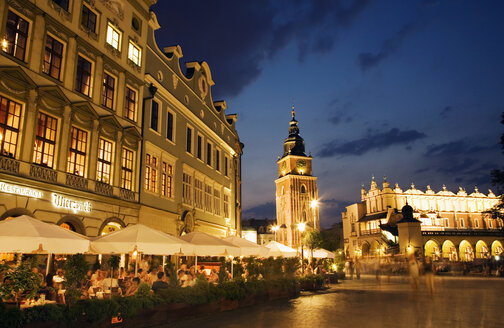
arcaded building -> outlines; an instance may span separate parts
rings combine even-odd
[[[284,151],[277,161],[279,178],[275,180],[276,188],[276,209],[278,230],[276,234],[276,240],[288,246],[296,248],[300,246],[303,233],[299,228],[301,222],[306,230],[320,230],[318,202],[318,191],[316,183],[317,177],[312,174],[312,157],[305,154],[305,146],[304,139],[301,137],[298,122],[295,117],[295,112],[293,108],[289,129],[289,134],[284,143]]]
[[[444,186],[437,192],[433,190],[428,185],[425,191],[418,190],[413,183],[408,190],[404,191],[396,184],[393,190],[385,178],[380,189],[373,177],[369,191],[362,187],[361,192],[361,202],[347,206],[346,211],[342,213],[344,237],[344,246],[347,255],[351,257],[384,255],[397,241],[398,233],[397,224],[403,217],[401,210],[406,204],[413,208],[413,218],[420,221],[421,233],[421,245],[416,246],[420,252],[437,260],[444,259],[455,261],[461,260],[466,261],[500,255],[503,251],[504,236],[502,220],[493,218],[483,213],[497,204],[500,200],[490,189],[487,195],[482,193],[476,188],[473,193],[467,193],[461,186],[457,193],[450,191]],[[402,253],[406,250],[396,249]]]

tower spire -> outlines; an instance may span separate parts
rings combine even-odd
[[[294,103],[291,108],[292,108],[291,112],[292,116],[292,120],[295,120],[295,108]]]

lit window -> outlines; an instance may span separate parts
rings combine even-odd
[[[53,168],[54,162],[55,150],[56,142],[57,120],[50,116],[46,115],[42,113],[39,113],[37,118],[36,135],[34,151],[34,163],[51,168]]]
[[[80,56],[78,56],[77,66],[76,83],[75,90],[89,97],[91,93],[91,76],[92,66],[91,62]]]
[[[220,191],[216,189],[214,189],[214,214],[219,215],[220,215],[221,211],[220,200]]]
[[[159,111],[159,105],[156,101],[152,101],[151,111],[151,115],[150,128],[155,131],[158,131],[158,127]]]
[[[168,112],[167,115],[167,134],[166,136],[168,140],[173,141],[173,140],[174,132],[173,134],[174,128],[174,122],[173,118],[174,118],[173,114],[170,112]]]
[[[203,187],[204,185],[202,180],[195,178],[195,207],[199,209],[203,209]]]
[[[152,192],[156,192],[157,188],[157,164],[158,162],[157,157],[146,154],[145,169],[145,189]]]
[[[212,186],[205,184],[205,202],[204,207],[205,205],[205,210],[209,212],[212,212]]]
[[[113,147],[112,143],[104,139],[100,138],[99,141],[98,153],[97,168],[97,181],[107,184],[111,184],[111,175],[112,159]]]
[[[129,87],[126,87],[125,104],[124,112],[124,116],[133,121],[136,121],[136,91],[135,91]]]
[[[67,167],[67,172],[76,175],[81,176],[85,176],[86,162],[87,141],[87,137],[88,133],[85,131],[75,127],[72,127],[71,134],[71,141],[69,151]]]
[[[132,62],[138,66],[141,66],[141,50],[134,42],[130,40],[129,44],[128,57]]]
[[[188,127],[187,126],[186,135],[186,151],[190,153],[192,153],[192,129]]]
[[[88,30],[94,33],[96,32],[96,30],[97,14],[85,5],[83,5],[81,19],[81,25]]]
[[[7,19],[5,36],[6,44],[2,44],[2,50],[10,55],[15,57],[20,60],[24,60],[26,50],[28,34],[29,23],[24,19],[13,12],[9,10],[8,12]]]
[[[182,201],[187,204],[192,204],[192,176],[186,173],[183,173],[183,194]]]
[[[108,74],[109,73],[104,72],[103,83],[102,101],[102,105],[110,109],[113,109],[114,104],[115,82],[115,78]]]
[[[109,22],[107,28],[107,34],[106,41],[110,46],[119,51],[120,49],[121,36],[121,32],[117,29]]]
[[[128,190],[133,190],[133,172],[134,156],[134,152],[128,149],[124,148],[122,149],[121,170],[121,188]]]
[[[225,194],[224,194],[223,198],[224,212],[224,216],[225,218],[229,218],[229,195]]]
[[[1,155],[11,157],[15,157],[18,143],[19,128],[20,122],[21,112],[22,106],[18,103],[11,100],[7,98],[0,96],[0,147]]]
[[[66,11],[68,11],[69,7],[69,0],[53,0],[53,2],[60,6],[60,7]]]
[[[212,145],[209,143],[207,143],[207,148],[206,159],[206,163],[211,166],[212,164]]]
[[[173,169],[172,165],[170,165],[165,162],[162,163],[161,192],[162,196],[167,197],[172,197],[172,187]]]
[[[47,35],[45,49],[44,59],[44,63],[42,71],[47,74],[54,78],[59,80],[60,78],[61,69],[63,52],[63,44],[55,39],[49,35]]]

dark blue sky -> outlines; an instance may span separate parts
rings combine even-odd
[[[208,61],[216,85],[212,88],[213,100],[226,99],[228,106],[227,113],[238,113],[238,132],[245,145],[243,160],[243,199],[244,217],[274,217],[276,161],[287,133],[291,104],[295,104],[300,128],[307,150],[313,152],[314,174],[318,177],[322,225],[328,226],[341,219],[340,213],[345,206],[360,200],[360,185],[365,182],[367,189],[373,174],[380,184],[383,175],[406,191],[412,182],[423,191],[429,183],[436,192],[444,184],[453,191],[461,186],[471,193],[476,185],[485,194],[490,186],[490,170],[501,166],[502,159],[498,142],[503,129],[499,121],[504,108],[504,1],[406,1],[402,0],[306,1],[172,1],[160,0],[153,8],[162,27],[155,36],[160,47],[180,44],[184,55],[182,61]]]

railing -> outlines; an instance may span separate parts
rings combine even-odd
[[[119,194],[120,198],[127,200],[134,201],[135,199],[135,193],[132,191],[125,189],[120,188],[120,190]]]
[[[495,230],[484,229],[479,230],[454,230],[432,231],[422,231],[422,236],[504,236],[504,231],[493,229]]]
[[[111,185],[100,182],[96,182],[95,185],[95,191],[100,194],[107,196],[113,196],[113,188]]]
[[[56,171],[52,169],[32,164],[30,167],[30,171],[29,175],[34,178],[39,180],[43,180],[48,182],[55,183],[57,182],[57,171]]]
[[[66,183],[68,186],[82,190],[88,190],[88,180],[82,177],[70,174],[66,174]]]
[[[370,235],[381,234],[381,229],[371,229],[367,230],[361,230],[361,235]]]
[[[8,172],[10,173],[19,174],[19,161],[16,160],[12,158],[0,156],[0,171]]]

